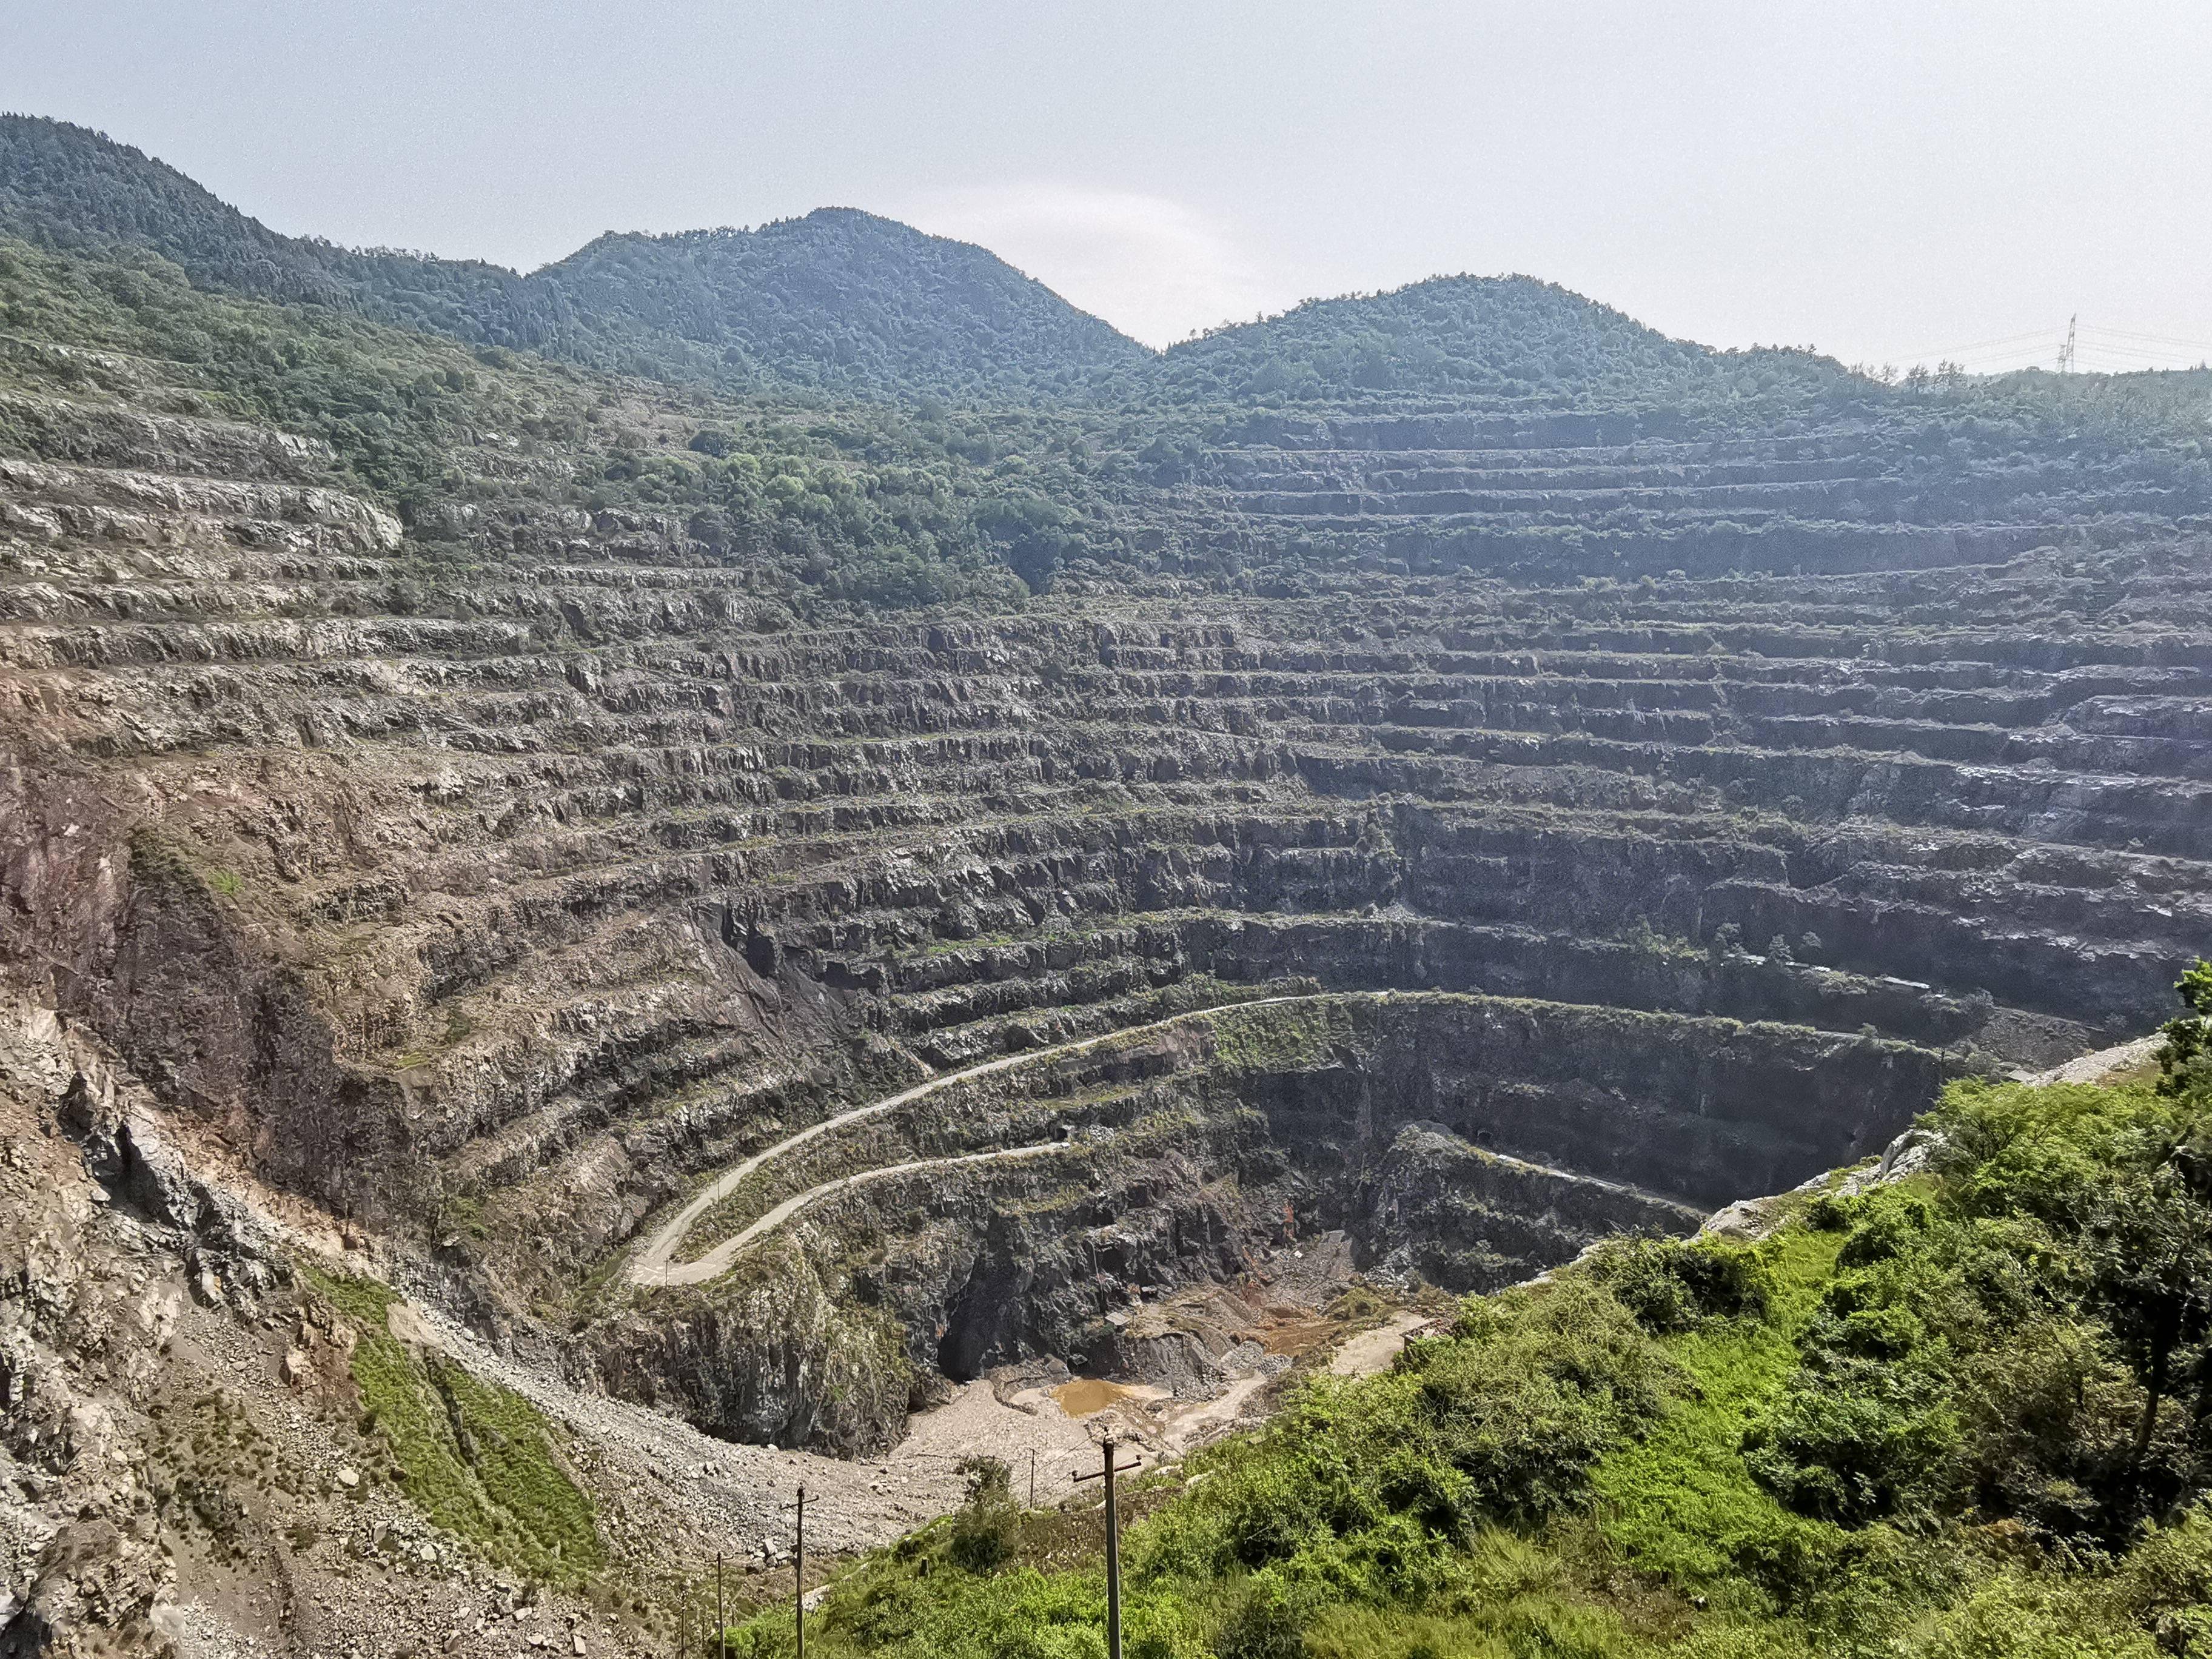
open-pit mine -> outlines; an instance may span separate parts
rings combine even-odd
[[[1525,1282],[1614,1234],[1692,1235],[1712,1212],[1881,1153],[1953,1079],[2034,1071],[2150,1030],[2212,931],[2212,510],[2203,389],[1879,383],[1802,353],[1706,353],[1540,283],[1460,280],[1302,310],[1155,356],[1095,330],[993,329],[975,361],[1030,363],[1018,384],[899,339],[881,394],[661,320],[635,362],[611,354],[586,272],[520,298],[282,238],[210,205],[197,241],[109,199],[202,200],[175,174],[74,130],[12,121],[0,158],[0,935],[7,975],[0,1304],[9,1632],[158,1632],[186,1651],[337,1650],[340,1626],[471,1653],[536,1628],[581,1651],[658,1651],[714,1551],[756,1575],[786,1560],[788,1487],[814,1480],[826,1550],[879,1543],[953,1502],[968,1451],[1040,1449],[1065,1490],[1087,1407],[1118,1402],[1157,1458],[1230,1429],[1362,1329],[1398,1338],[1455,1295]],[[785,261],[817,225],[849,288],[900,280],[903,228],[825,216],[774,228]],[[1043,302],[1033,284],[978,299],[945,327]]]

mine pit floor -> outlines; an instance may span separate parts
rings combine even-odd
[[[1007,1368],[994,1375],[993,1390],[1000,1405],[1033,1425],[1042,1459],[1051,1459],[1075,1430],[1087,1462],[1095,1462],[1094,1442],[1109,1430],[1148,1466],[1176,1458],[1269,1416],[1280,1383],[1321,1369],[1345,1377],[1387,1370],[1412,1334],[1431,1324],[1441,1309],[1404,1305],[1402,1298],[1369,1285],[1354,1273],[1349,1239],[1333,1231],[1279,1249],[1250,1281],[1237,1285],[1194,1287],[1157,1302],[1133,1304],[1123,1330],[1158,1342],[1183,1338],[1215,1356],[1203,1390],[1185,1373],[1170,1388],[1163,1377],[1073,1376],[1056,1382],[1038,1373],[1050,1360]],[[1007,1460],[1022,1486],[1031,1439],[1010,1419],[997,1437],[1018,1455],[981,1446],[973,1448]],[[1040,1482],[1039,1502],[1066,1496]],[[936,1413],[915,1419],[918,1431]]]
[[[1051,1399],[1071,1418],[1086,1417],[1146,1392],[1137,1387],[1100,1378],[1080,1377],[1048,1391]]]

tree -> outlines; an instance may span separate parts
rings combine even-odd
[[[2190,1012],[2167,1023],[2162,1030],[2166,1042],[2159,1055],[2161,1075],[2158,1088],[2161,1094],[2200,1103],[2212,1102],[2212,962],[2199,960],[2174,986]]]
[[[2105,1194],[2087,1227],[2085,1253],[2094,1286],[2092,1296],[2146,1393],[2130,1457],[2130,1485],[2139,1486],[2160,1408],[2181,1382],[2196,1382],[2200,1416],[2212,1377],[2206,1343],[2212,1332],[2212,1159],[2201,1146],[2176,1144],[2148,1172],[2119,1175]]]
[[[1021,1515],[1012,1497],[1011,1471],[1000,1459],[980,1455],[964,1459],[958,1467],[967,1484],[967,1501],[952,1519],[947,1553],[956,1563],[971,1573],[993,1571],[1011,1556],[1018,1540]]]
[[[972,517],[976,528],[994,544],[1005,562],[1035,594],[1047,591],[1062,562],[1080,552],[1082,544],[1066,530],[1067,515],[1052,502],[1035,494],[994,498],[980,504]]]

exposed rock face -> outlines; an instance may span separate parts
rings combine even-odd
[[[608,1389],[647,1403],[673,1405],[690,1419],[732,1438],[816,1445],[842,1452],[879,1452],[896,1442],[920,1390],[896,1328],[875,1309],[840,1305],[805,1251],[786,1248],[766,1251],[738,1283],[723,1284],[714,1298],[686,1297],[680,1306],[656,1308],[652,1315],[606,1321],[594,1330],[597,1376]]]
[[[1630,1188],[1567,1176],[1548,1169],[1491,1153],[1436,1123],[1418,1123],[1402,1128],[1368,1176],[1362,1244],[1387,1267],[1459,1291],[1488,1291],[1520,1282],[1609,1235],[1620,1232],[1688,1233],[1701,1224],[1701,1211]]]
[[[2045,1061],[2162,1013],[2168,982],[2212,933],[2212,641],[2202,622],[2212,555],[2154,479],[2072,466],[2024,481],[1948,473],[1905,501],[1893,462],[1844,428],[1743,444],[1472,417],[1262,423],[1200,459],[1192,486],[1249,549],[1315,536],[1363,537],[1369,567],[1327,598],[1065,591],[1016,614],[752,632],[743,568],[708,558],[678,522],[582,510],[476,524],[465,559],[438,566],[297,439],[110,399],[20,398],[0,486],[0,690],[11,769],[0,781],[0,882],[9,969],[277,1181],[427,1253],[457,1307],[508,1340],[557,1346],[577,1374],[740,1436],[878,1447],[932,1382],[1030,1355],[1107,1352],[1117,1286],[1227,1279],[1286,1227],[1346,1226],[1371,1261],[1471,1285],[1562,1257],[1603,1227],[1654,1224],[1794,1182],[1886,1140],[1961,1066]],[[814,1148],[790,1180],[1072,1135],[1069,1151],[859,1187],[806,1210],[773,1260],[693,1293],[622,1288],[616,1255],[695,1181],[836,1110],[946,1068],[1090,1036],[1260,988],[1340,995],[1326,1041],[1124,1055],[1128,1074],[1007,1074],[998,1094]]]
[[[1882,1145],[1931,1097],[1948,1065],[1936,1052],[1892,1041],[1454,994],[1334,994],[1308,990],[1194,1014],[959,1082],[901,1108],[836,1127],[743,1180],[694,1224],[685,1261],[799,1198],[814,1200],[704,1285],[647,1293],[641,1311],[592,1327],[598,1375],[615,1390],[670,1400],[717,1431],[877,1450],[896,1429],[901,1388],[920,1401],[934,1377],[968,1378],[1041,1352],[1171,1382],[1187,1367],[1158,1346],[1133,1345],[1131,1312],[1164,1291],[1250,1279],[1257,1253],[1347,1229],[1374,1271],[1470,1290],[1529,1277],[1611,1231],[1689,1231],[1720,1201]],[[1035,1148],[1021,1162],[956,1163],[987,1148]],[[854,1173],[912,1165],[909,1173],[848,1185]]]
[[[328,1292],[337,1277],[390,1271],[303,1202],[263,1187],[191,1118],[168,1112],[82,1029],[0,996],[0,1655],[452,1653],[472,1659],[538,1650],[631,1656],[665,1654],[681,1597],[720,1553],[758,1558],[764,1537],[788,1533],[778,1506],[789,1455],[721,1444],[652,1414],[520,1376],[406,1301],[343,1310]],[[809,1525],[833,1550],[884,1540],[957,1498],[958,1479],[940,1470],[902,1480],[894,1498],[859,1470],[810,1459],[807,1474],[823,1504]],[[402,1469],[423,1447],[386,1384],[416,1364],[463,1420],[453,1443],[480,1492],[505,1515],[471,1514]],[[568,1574],[526,1573],[514,1547],[544,1515],[549,1473],[567,1490],[577,1540],[604,1554],[619,1601]],[[535,1440],[549,1458],[520,1486],[498,1475]],[[480,1413],[503,1376],[533,1386],[544,1418],[512,1393]],[[380,1372],[356,1363],[376,1343]]]
[[[153,1651],[155,1606],[199,1566],[189,1548],[180,1559],[162,1536],[178,1455],[160,1420],[171,1403],[210,1379],[192,1350],[196,1332],[210,1320],[258,1316],[281,1304],[288,1272],[268,1237],[236,1202],[197,1176],[177,1151],[125,1111],[125,1089],[96,1050],[48,1014],[0,1001],[0,1653]]]

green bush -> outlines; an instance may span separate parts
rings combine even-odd
[[[1799,1513],[1852,1527],[1900,1514],[1925,1515],[1949,1496],[1947,1477],[1952,1473],[1960,1438],[1960,1426],[1938,1381],[1874,1362],[1842,1360],[1802,1374],[1798,1385],[1755,1424],[1744,1437],[1744,1461],[1755,1477]]]
[[[1743,1442],[1746,1467],[1794,1510],[1850,1527],[1887,1517],[1921,1524],[1967,1510],[2020,1520],[2057,1536],[2120,1544],[2142,1522],[2185,1498],[2212,1468],[2212,1179],[2204,1102],[2187,1090],[1966,1084],[1951,1089],[1934,1115],[1941,1182],[1931,1192],[1889,1188],[1852,1204],[1834,1278],[1801,1342],[1801,1364],[1790,1390],[1753,1420]]]
[[[1662,1411],[1681,1376],[1626,1310],[1598,1284],[1576,1278],[1544,1289],[1467,1303],[1450,1340],[1417,1346],[1397,1371],[1360,1385],[1319,1378],[1297,1393],[1260,1439],[1213,1455],[1204,1486],[1152,1528],[1134,1561],[1145,1577],[1269,1570],[1328,1582],[1362,1597],[1386,1600],[1443,1584],[1449,1553],[1490,1521],[1540,1519],[1585,1498],[1589,1471],[1600,1456]]]
[[[1564,1508],[1583,1498],[1589,1468],[1612,1444],[1657,1416],[1680,1380],[1680,1374],[1623,1306],[1600,1285],[1578,1278],[1539,1293],[1518,1292],[1466,1304],[1454,1333],[1462,1340],[1432,1353],[1419,1372],[1421,1398],[1432,1418],[1443,1459],[1468,1479],[1472,1502],[1485,1516],[1534,1518]]]
[[[1763,1317],[1771,1291],[1764,1268],[1753,1248],[1717,1239],[1640,1239],[1618,1242],[1601,1248],[1592,1263],[1592,1271],[1649,1332],[1662,1334],[1686,1332],[1709,1318]]]
[[[2201,1503],[2167,1525],[2153,1527],[2129,1558],[2118,1582],[2119,1595],[2136,1625],[2154,1637],[2161,1652],[2197,1659],[2212,1657],[2212,1516]]]
[[[1261,1573],[1249,1579],[1213,1641],[1213,1651],[1218,1659],[1304,1659],[1306,1650],[1304,1634],[1313,1617],[1313,1595],[1287,1585],[1273,1573]]]
[[[965,1459],[959,1467],[967,1482],[967,1501],[951,1519],[946,1551],[955,1563],[973,1574],[995,1571],[1012,1554],[1020,1528],[1020,1513],[1012,1497],[1010,1472],[1006,1465],[996,1458],[978,1455]]]

